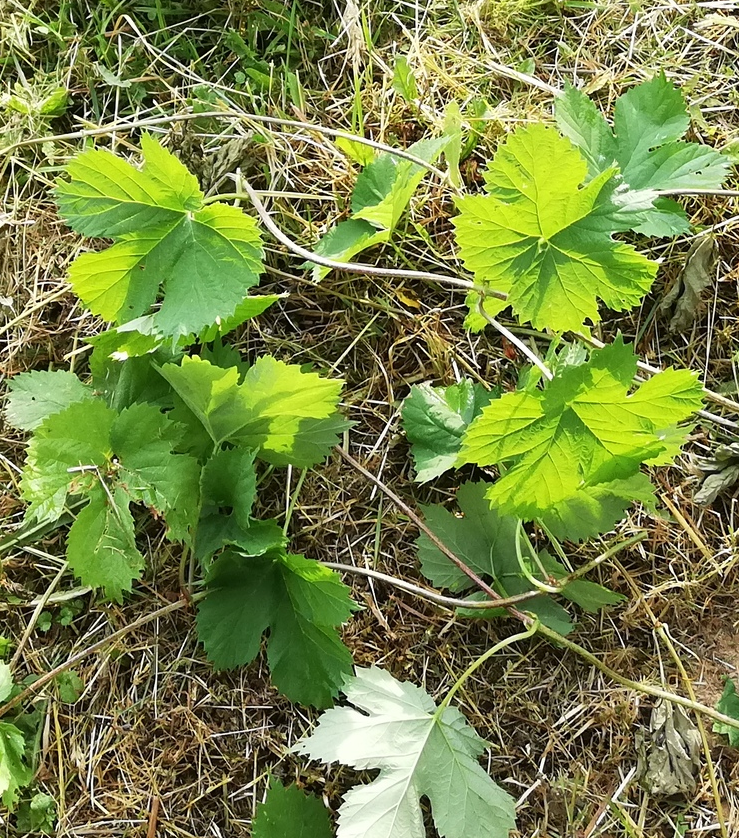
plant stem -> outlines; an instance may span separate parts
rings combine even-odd
[[[477,305],[478,313],[504,337],[521,351],[529,361],[537,367],[548,381],[553,380],[553,374],[547,365],[527,345],[514,334],[485,311],[482,296],[477,301]]]
[[[435,718],[438,718],[449,705],[452,699],[470,676],[491,657],[503,649],[517,642],[533,636],[537,633],[539,626],[538,620],[534,620],[525,631],[510,636],[502,640],[489,649],[480,656],[462,673],[439,705],[435,714]]]

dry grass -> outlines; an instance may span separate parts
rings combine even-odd
[[[361,123],[374,139],[405,144],[440,127],[447,103],[486,100],[477,127],[481,142],[463,170],[471,186],[499,138],[520,122],[549,117],[551,94],[493,72],[490,61],[522,70],[553,86],[583,79],[604,110],[629,85],[662,69],[686,89],[693,109],[695,137],[720,147],[739,139],[735,66],[739,47],[739,17],[735,3],[554,5],[511,0],[419,6],[384,1],[363,6],[365,28],[375,37],[371,50],[355,24],[336,42],[317,39],[324,57],[308,56],[300,68],[307,119],[350,130]],[[255,803],[265,794],[267,772],[301,781],[335,809],[352,773],[295,760],[286,750],[316,717],[277,696],[262,662],[234,674],[213,673],[196,641],[191,613],[183,611],[143,628],[77,670],[86,687],[76,705],[61,704],[52,690],[38,705],[43,716],[38,785],[59,800],[58,836],[248,836]],[[498,654],[459,694],[462,709],[491,747],[488,769],[519,800],[519,833],[529,838],[718,835],[715,800],[705,768],[692,799],[654,800],[637,784],[635,732],[648,721],[652,703],[613,684],[570,654],[539,641]],[[465,334],[461,295],[421,284],[332,275],[315,287],[281,246],[271,246],[263,291],[290,291],[290,297],[239,333],[236,344],[251,358],[259,351],[332,369],[347,379],[346,406],[356,425],[349,435],[349,449],[411,504],[451,499],[458,478],[451,476],[422,489],[413,486],[407,444],[399,433],[398,407],[410,384],[423,380],[453,382],[456,371],[508,387],[516,375],[496,336]],[[623,536],[647,529],[648,539],[600,570],[602,581],[629,596],[625,604],[598,617],[580,615],[576,639],[625,675],[683,691],[685,686],[651,619],[667,626],[701,701],[715,703],[723,677],[739,669],[735,500],[727,495],[706,511],[692,505],[693,477],[686,458],[655,476],[666,505],[656,517],[637,511],[618,527]],[[56,220],[47,190],[58,166],[80,146],[73,141],[17,153],[5,169],[5,201],[0,214],[0,296],[12,302],[1,309],[2,373],[66,366],[85,371],[84,337],[97,327],[64,288],[65,269],[84,243]],[[281,226],[306,245],[343,215],[353,178],[351,167],[326,138],[306,132],[257,129],[263,142],[223,146],[252,135],[239,123],[209,124],[169,130],[168,141],[214,185],[239,167],[269,194]],[[671,335],[657,305],[683,263],[690,239],[654,243],[650,253],[665,260],[653,293],[637,312],[605,322],[605,337],[621,330],[649,361],[699,369],[710,387],[736,394],[738,224],[732,201],[713,198],[688,203],[695,225],[718,225],[719,281],[688,335]],[[367,608],[348,625],[344,636],[359,664],[377,663],[441,696],[470,661],[512,629],[508,622],[476,623],[460,620],[406,594],[354,579],[355,595]],[[415,530],[388,501],[336,457],[306,476],[290,526],[294,549],[320,559],[374,567],[416,580]],[[155,20],[139,39],[140,18],[110,18],[106,32],[121,71],[132,61],[148,88],[137,115],[177,108],[198,86],[216,81],[233,97],[233,69],[219,35],[225,25],[221,12],[212,17],[182,14],[164,35]],[[141,542],[152,562],[146,578],[123,608],[83,595],[72,624],[32,633],[19,665],[22,674],[38,674],[178,595],[177,562],[156,530],[142,521]],[[415,198],[405,237],[372,256],[384,264],[453,269],[448,192],[428,178]],[[62,564],[64,534],[52,533],[34,551],[19,549],[5,555],[1,582],[4,635],[18,641],[34,609],[25,604],[46,590]],[[58,54],[58,71],[74,93],[74,116],[99,124],[132,112],[126,89],[106,87],[90,68],[96,59],[90,35],[82,45],[69,38]],[[28,19],[58,14],[59,5],[0,3],[0,30],[13,61],[2,63],[1,84],[14,82],[18,67],[46,66],[52,45]],[[728,835],[739,835],[739,778],[736,753],[708,732]],[[24,440],[7,430],[2,441],[4,531],[13,531],[23,514],[16,487]],[[397,54],[407,54],[422,93],[419,109],[393,93],[388,70]],[[286,510],[297,475],[277,471],[259,498],[266,515]],[[336,10],[315,3],[299,6],[304,50],[316,48],[306,27],[338,20]],[[31,124],[11,115],[8,137],[77,129],[73,118]],[[697,426],[691,444],[700,453],[726,434],[717,426]],[[230,3],[230,26],[244,26],[256,4]],[[571,551],[575,565],[595,556],[612,538]],[[293,114],[279,84],[266,109]],[[182,40],[204,45],[200,61],[187,61]],[[135,138],[118,137],[119,151],[135,145]]]

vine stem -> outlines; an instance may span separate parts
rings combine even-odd
[[[337,450],[341,457],[391,499],[395,505],[421,530],[442,553],[496,603],[502,600],[501,596],[441,541],[438,537],[422,520],[415,511],[378,478],[363,466],[341,447],[337,446]],[[529,620],[528,616],[513,606],[507,606],[507,610],[512,614],[523,620]]]
[[[14,708],[34,695],[44,686],[52,681],[60,674],[68,670],[86,658],[108,645],[120,639],[135,630],[159,618],[187,607],[193,602],[203,598],[208,592],[202,592],[192,596],[191,601],[181,599],[160,608],[135,620],[108,636],[93,644],[42,675],[25,689],[0,707],[0,717],[5,715]]]
[[[288,236],[275,224],[258,195],[246,180],[242,177],[239,184],[253,205],[261,221],[273,236],[289,250],[314,264],[333,269],[373,276],[403,279],[418,279],[456,287],[469,291],[474,291],[482,295],[491,296],[501,299],[508,299],[506,294],[488,289],[467,280],[451,276],[422,271],[387,268],[359,263],[337,261],[314,253],[298,244]]]
[[[454,696],[474,672],[493,656],[509,646],[533,636],[537,633],[540,621],[534,620],[526,630],[503,639],[479,656],[458,678],[439,705],[434,715],[435,719],[440,717],[451,702]]]
[[[529,361],[539,369],[548,381],[553,381],[554,375],[541,358],[534,352],[518,337],[495,319],[485,310],[482,297],[477,299],[477,308],[480,315],[504,337],[521,351]]]
[[[548,638],[552,642],[571,651],[606,675],[616,683],[626,688],[685,707],[733,728],[739,730],[739,720],[735,719],[701,703],[657,687],[632,680],[612,669],[602,662],[591,652],[545,625],[538,624],[536,633]],[[409,506],[378,478],[360,464],[341,447],[336,447],[342,458],[356,469],[379,489],[403,511],[416,526],[429,537],[437,548],[494,600],[501,601],[501,597],[471,569],[445,545],[438,538]],[[521,621],[528,628],[537,623],[537,618],[512,606],[503,606],[514,617]],[[624,542],[619,548],[626,546]]]
[[[403,579],[372,569],[335,562],[321,561],[323,566],[342,572],[368,577],[388,584],[444,607],[452,609],[462,608],[473,610],[482,610],[505,607],[518,604],[534,598],[540,595],[537,591],[530,591],[510,597],[495,600],[471,601],[444,595],[434,590],[416,585]]]

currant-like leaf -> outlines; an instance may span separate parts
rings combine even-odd
[[[587,487],[626,479],[637,473],[641,464],[661,454],[668,445],[659,431],[687,418],[702,406],[702,391],[696,375],[686,370],[668,370],[653,377],[629,395],[629,388],[637,367],[633,349],[619,338],[611,345],[593,352],[588,363],[558,370],[553,381],[542,391],[509,393],[487,406],[466,432],[459,463],[472,462],[481,465],[509,463],[508,471],[489,489],[488,498],[501,512],[529,520],[546,514]]]
[[[158,332],[175,338],[198,333],[220,319],[232,318],[245,299],[247,290],[258,282],[262,266],[261,239],[254,220],[234,207],[218,203],[205,205],[195,179],[179,161],[151,138],[141,140],[145,164],[142,171],[106,151],[92,150],[77,156],[67,168],[72,180],[57,184],[57,196],[60,212],[70,225],[82,234],[114,238],[117,243],[103,252],[82,254],[72,265],[69,278],[75,292],[92,312],[114,323],[124,323],[142,316],[154,303],[163,285],[163,302],[153,317]]]
[[[436,828],[441,838],[506,838],[515,825],[514,800],[491,780],[478,761],[486,746],[455,707],[439,708],[424,690],[407,682],[400,682],[383,670],[373,667],[369,669],[356,669],[355,675],[342,689],[352,706],[325,711],[313,733],[295,746],[295,752],[330,763],[336,761],[361,770],[380,769],[379,776],[368,784],[355,787],[345,794],[339,813],[338,838],[426,838],[420,798],[428,798]]]
[[[434,387],[428,383],[413,386],[402,407],[402,423],[411,447],[416,470],[416,482],[423,483],[439,476],[455,465],[460,448],[462,435],[471,422],[497,394],[485,390],[481,385],[465,379],[457,384],[446,387]]]
[[[351,655],[340,639],[337,628],[348,619],[355,607],[350,598],[350,589],[343,584],[337,574],[315,561],[278,550],[262,556],[248,557],[229,550],[214,561],[207,579],[208,595],[199,605],[197,624],[199,637],[210,660],[219,670],[249,664],[259,652],[262,633],[269,629],[267,657],[275,686],[290,699],[307,705],[328,706],[337,693],[343,679],[351,670]]]
[[[5,409],[5,416],[8,424],[21,430],[29,431],[35,429],[49,416],[62,411],[72,404],[94,398],[92,390],[70,371],[34,371],[22,373],[11,379],[8,384],[8,397]]]
[[[160,371],[205,428],[216,446],[226,441],[258,452],[260,458],[277,465],[311,466],[322,460],[336,443],[338,435],[349,425],[338,413],[337,406],[343,382],[335,379],[325,379],[312,372],[304,372],[298,365],[289,365],[268,356],[262,356],[247,372],[242,383],[237,368],[222,369],[198,358],[184,358],[181,366],[166,364]]]
[[[493,315],[510,305],[521,322],[529,321],[537,328],[561,331],[581,329],[585,321],[599,321],[598,300],[602,300],[610,309],[622,310],[637,304],[652,286],[657,266],[629,245],[614,241],[597,216],[596,207],[601,192],[616,170],[611,168],[582,187],[587,174],[587,164],[575,147],[552,128],[537,124],[515,131],[499,149],[486,175],[487,194],[455,199],[460,213],[454,220],[460,257],[478,281],[509,296],[507,300],[486,300],[485,308]]]
[[[615,163],[619,166],[622,180],[602,210],[603,219],[613,231],[631,229],[647,235],[670,236],[684,233],[691,229],[684,211],[674,200],[658,197],[658,192],[664,190],[720,188],[729,170],[730,160],[707,146],[681,141],[691,122],[683,94],[662,74],[632,88],[616,100],[613,130],[587,95],[568,85],[556,101],[555,114],[559,128],[581,151],[588,161],[591,177],[596,177]]]
[[[315,796],[304,793],[295,785],[285,787],[277,781],[272,780],[265,801],[257,805],[255,817],[252,826],[252,838],[319,838],[332,838],[332,833],[328,813],[321,801]]]

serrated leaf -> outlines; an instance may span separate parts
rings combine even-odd
[[[116,475],[117,483],[123,487],[132,500],[141,502],[162,514],[167,524],[169,537],[174,540],[192,544],[190,529],[198,516],[200,467],[195,459],[185,454],[175,454],[174,450],[181,439],[181,430],[154,406],[147,404],[136,404],[121,412],[116,418],[111,429],[111,446],[120,462],[120,467]]]
[[[595,210],[601,191],[616,170],[610,169],[581,187],[587,173],[587,164],[570,141],[558,135],[554,129],[536,123],[513,133],[497,152],[486,174],[487,195],[469,196],[455,199],[460,214],[453,220],[460,258],[480,283],[509,295],[507,300],[486,302],[486,309],[493,315],[510,305],[521,322],[530,321],[535,328],[563,331],[581,329],[586,320],[596,323],[600,318],[597,301],[601,300],[611,309],[622,310],[637,304],[652,285],[658,266],[625,244],[614,241],[598,219]]]
[[[641,464],[664,452],[668,444],[659,431],[689,417],[702,405],[702,390],[695,373],[670,369],[658,374],[629,394],[629,386],[637,367],[632,348],[618,337],[614,343],[592,353],[588,363],[559,370],[543,391],[509,393],[487,406],[466,432],[459,463],[471,462],[481,465],[508,463],[512,465],[487,493],[491,503],[502,512],[530,520],[546,514],[584,488],[628,478],[637,473]]]
[[[658,197],[658,191],[678,189],[715,189],[722,185],[730,165],[729,160],[709,147],[682,141],[691,121],[682,93],[662,74],[630,89],[616,100],[613,130],[585,94],[570,86],[556,100],[555,113],[560,130],[580,149],[588,160],[591,176],[596,176],[617,162],[623,182],[602,210],[613,230],[635,230],[646,235],[667,236],[685,233],[690,229],[685,213],[677,202]]]
[[[178,160],[151,138],[142,139],[145,166],[141,171],[106,151],[87,151],[75,158],[67,168],[72,180],[57,184],[57,196],[60,212],[73,228],[87,235],[113,237],[117,243],[103,252],[82,254],[70,267],[70,281],[75,292],[92,312],[111,322],[124,323],[144,315],[153,304],[163,284],[164,299],[153,317],[158,332],[176,338],[197,333],[220,319],[232,318],[249,288],[258,283],[262,256],[260,235],[253,219],[234,207],[218,203],[205,205],[195,179]]]
[[[406,102],[413,103],[418,97],[418,90],[414,74],[409,64],[407,57],[401,55],[396,60],[393,73],[392,87]]]
[[[373,667],[369,669],[358,669],[342,690],[353,707],[335,708],[324,712],[314,733],[294,746],[294,752],[327,762],[337,761],[361,770],[380,769],[380,775],[368,784],[355,787],[345,794],[339,813],[338,838],[426,838],[421,806],[421,796],[429,799],[436,828],[441,838],[506,838],[515,825],[514,800],[480,768],[478,760],[485,750],[485,745],[456,708],[447,707],[439,712],[433,699],[422,689],[407,682],[400,682],[382,670]]]
[[[516,551],[516,535],[519,523],[517,519],[499,514],[486,500],[486,491],[491,484],[466,482],[462,485],[457,494],[457,500],[464,517],[457,517],[440,505],[422,506],[426,524],[442,543],[478,574],[491,581],[494,588],[503,597],[514,596],[534,589],[522,571]],[[472,581],[438,549],[423,532],[416,541],[423,574],[437,587],[445,587],[455,592],[465,591],[473,585]],[[567,634],[572,630],[572,624],[566,611],[547,595],[526,601],[521,607],[538,615],[542,622],[560,633]],[[465,616],[486,617],[500,614],[477,610],[464,612]]]
[[[295,784],[285,787],[277,781],[272,781],[264,803],[257,804],[255,817],[252,826],[252,838],[319,838],[331,838],[332,834],[328,813],[319,798],[304,793]]]
[[[207,581],[209,595],[199,604],[197,625],[199,637],[210,660],[220,670],[248,664],[255,658],[260,648],[262,633],[268,629],[267,657],[275,686],[291,700],[314,706],[327,706],[337,693],[343,679],[351,670],[351,655],[341,641],[336,628],[348,619],[354,607],[350,597],[350,589],[343,584],[337,574],[312,560],[278,551],[249,558],[229,550],[213,562]]]
[[[17,800],[18,792],[31,782],[33,773],[24,760],[26,747],[23,733],[12,723],[0,720],[0,798],[5,806],[11,809],[15,806]]]
[[[161,369],[161,373],[203,425],[217,446],[226,441],[258,452],[260,458],[277,465],[311,466],[323,459],[337,441],[337,437],[349,424],[336,412],[343,381],[322,378],[316,373],[302,371],[298,365],[289,365],[268,356],[262,356],[249,370],[241,383],[236,368],[222,369],[198,358],[184,358],[181,366],[166,364]]]
[[[723,692],[716,705],[716,710],[738,721],[739,721],[739,696],[736,691],[736,687],[733,679],[727,677],[725,681]],[[730,726],[722,722],[714,722],[713,727],[713,731],[727,736],[731,747],[739,748],[739,729]]]
[[[485,390],[481,385],[466,379],[448,387],[434,387],[428,383],[412,386],[409,396],[404,400],[402,410],[402,424],[410,443],[416,470],[416,481],[422,483],[437,477],[454,466],[461,446],[462,435],[471,422],[497,394]]]
[[[27,431],[35,429],[49,416],[62,411],[72,404],[94,398],[93,392],[73,372],[59,371],[36,371],[21,373],[10,380],[8,384],[8,398],[5,410],[6,421],[13,427]]]
[[[39,521],[57,520],[64,511],[68,494],[84,494],[99,482],[98,473],[105,470],[111,456],[110,433],[116,414],[101,401],[93,400],[71,405],[62,412],[49,416],[37,429],[29,444],[21,484],[21,495],[30,505],[26,517]]]
[[[67,544],[67,559],[74,574],[84,585],[104,589],[107,597],[122,602],[123,593],[131,590],[133,581],[139,577],[145,565],[144,559],[136,547],[133,519],[129,510],[130,497],[121,487],[106,491],[101,485],[89,491],[89,502],[77,516],[69,532]]]

